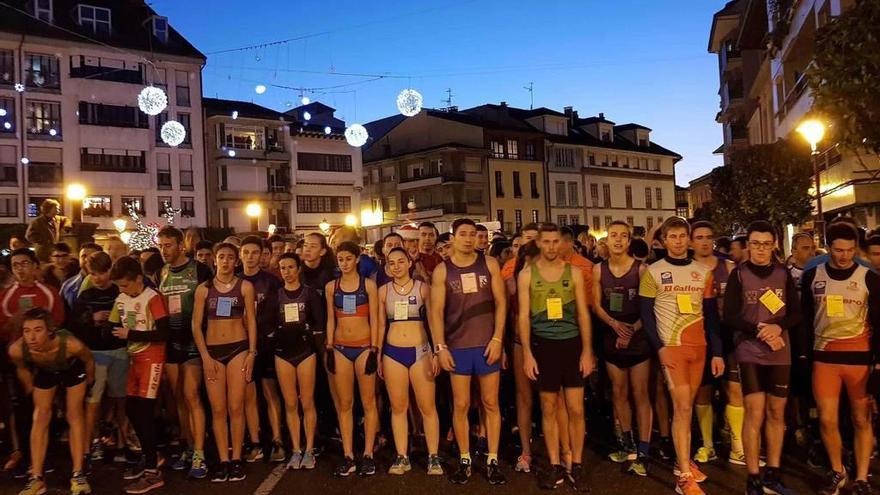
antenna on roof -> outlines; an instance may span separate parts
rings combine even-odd
[[[444,92],[447,94],[447,97],[440,101],[445,104],[446,109],[449,109],[453,107],[453,94],[451,88],[446,88],[448,89]]]
[[[525,88],[530,94],[530,110],[534,109],[533,108],[534,100],[534,93],[533,82],[529,82],[528,86],[524,86],[524,90]]]

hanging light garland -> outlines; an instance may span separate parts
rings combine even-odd
[[[163,90],[153,86],[146,86],[138,95],[137,100],[139,109],[148,115],[154,116],[159,114],[167,108],[168,102],[167,96]]]
[[[181,213],[182,209],[180,208],[173,208],[167,201],[162,203],[165,211],[162,216],[166,219],[167,225],[173,225],[175,217]]]
[[[354,147],[360,147],[367,143],[369,136],[368,132],[361,124],[351,124],[345,131],[345,137],[348,144]]]
[[[127,243],[130,248],[136,250],[143,250],[156,245],[156,236],[160,228],[154,223],[144,224],[132,205],[128,205],[128,209],[129,215],[136,228],[130,235]]]
[[[186,131],[182,124],[173,120],[168,120],[162,127],[160,131],[160,136],[163,142],[168,145],[174,147],[180,145],[185,139],[186,135]]]
[[[405,89],[399,93],[396,101],[399,112],[403,115],[409,117],[417,115],[422,110],[423,97],[418,91],[411,89]]]

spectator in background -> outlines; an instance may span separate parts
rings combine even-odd
[[[442,262],[443,258],[436,251],[436,246],[439,235],[439,231],[432,222],[425,221],[420,223],[418,227],[419,239],[418,252],[418,256],[414,259],[414,263],[421,265],[421,270],[430,275],[438,264]]]
[[[118,236],[110,236],[105,243],[105,250],[111,258],[114,263],[118,260],[126,255],[128,250],[126,245]]]
[[[96,252],[103,252],[103,248],[99,245],[95,243],[85,243],[80,247],[79,258],[79,272],[66,279],[61,286],[60,294],[68,308],[72,308],[85,278],[89,273],[87,260],[90,255]]]
[[[137,258],[140,263],[143,268],[146,263],[153,254],[161,254],[160,250],[156,247],[150,247],[143,250],[138,253],[138,258]]]
[[[241,243],[241,239],[235,236],[227,236],[229,237],[225,238],[223,242],[231,244],[237,248],[240,248]]]
[[[451,233],[447,232],[440,235],[435,246],[435,252],[440,255],[443,260],[448,259],[450,253],[451,245]]]
[[[880,235],[872,235],[866,239],[866,251],[868,260],[875,272],[880,272]]]
[[[286,241],[284,244],[284,253],[294,253],[298,254],[297,249],[301,250],[303,241],[302,239],[295,242],[291,241]]]
[[[76,273],[79,269],[78,262],[71,255],[71,249],[67,244],[59,242],[54,245],[50,256],[51,262],[43,271],[43,279],[48,282],[51,278],[51,285],[57,289],[60,289],[62,283]]]
[[[404,243],[404,248],[407,252],[411,260],[414,260],[418,256],[420,247],[420,236],[418,228],[411,225],[404,225],[395,232],[400,235]],[[391,250],[385,249],[386,253]]]
[[[373,245],[373,255],[376,260],[380,265],[384,265],[385,261],[384,253],[383,248],[384,250],[384,239],[380,239],[375,241]]]
[[[720,237],[715,240],[715,247],[716,251],[724,255],[729,255],[731,247],[731,239],[727,237]]]
[[[164,266],[164,262],[160,253],[154,251],[148,250],[143,253],[150,253],[148,257],[143,261],[142,266],[145,278],[149,280],[152,284],[152,287],[157,287],[161,270]]]
[[[647,244],[644,239],[638,238],[634,238],[631,243],[629,249],[629,254],[634,258],[639,261],[644,263],[647,259],[649,254],[649,248]]]
[[[476,233],[476,250],[482,253],[487,252],[489,245],[489,236],[488,229],[485,225],[477,224]]]
[[[32,221],[29,225],[25,236],[28,241],[33,244],[39,260],[44,262],[49,261],[52,248],[55,243],[59,242],[64,231],[68,229],[72,226],[70,219],[60,215],[60,204],[55,199],[46,199],[41,203],[40,210],[40,215]]]
[[[329,245],[332,249],[331,255],[342,242],[354,242],[360,246],[361,240],[357,228],[349,226],[340,226],[330,235]],[[379,267],[378,263],[372,258],[362,253],[358,259],[357,268],[360,275],[364,277],[375,278],[377,272]],[[309,265],[308,261],[304,259],[305,264]]]
[[[745,261],[749,258],[747,242],[747,238],[744,236],[736,236],[731,242],[729,255],[732,261],[739,264]]]
[[[202,241],[202,237],[199,229],[195,227],[191,227],[185,231],[184,240],[184,247],[185,251],[189,257],[195,257],[195,253],[197,249],[198,244]]]
[[[213,242],[206,240],[202,240],[197,243],[195,247],[195,257],[197,261],[209,267],[214,272]]]
[[[22,236],[18,235],[14,235],[10,237],[9,244],[9,248],[11,252],[17,249],[25,248],[30,247],[30,243]]]

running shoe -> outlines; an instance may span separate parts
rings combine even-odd
[[[263,459],[264,455],[262,448],[259,444],[252,444],[247,450],[245,457],[245,461],[248,463],[253,463]]]
[[[487,471],[487,479],[491,485],[502,485],[506,483],[506,478],[501,471],[500,467],[498,463],[497,459],[496,459],[489,462],[486,467]]]
[[[529,454],[521,454],[517,459],[515,467],[515,472],[531,473],[531,466],[532,456]]]
[[[435,454],[429,456],[428,461],[427,474],[434,476],[442,476],[444,473],[444,471],[441,460],[439,456]]]
[[[287,469],[298,470],[302,468],[303,456],[302,451],[293,451],[289,460],[286,466]]]
[[[137,462],[129,464],[125,469],[123,473],[123,479],[128,481],[135,480],[141,477],[145,470],[145,466],[144,459],[142,458],[137,461]]]
[[[104,450],[104,446],[102,442],[96,439],[92,442],[90,451],[89,456],[92,461],[99,461],[104,459],[105,454]]]
[[[409,458],[405,456],[398,455],[395,460],[391,467],[389,468],[388,473],[394,475],[402,475],[411,470],[411,464]]]
[[[694,480],[698,483],[702,483],[708,478],[699,468],[695,462],[692,459],[689,463],[690,468],[690,472],[693,476]],[[677,466],[676,466],[673,471],[674,476],[680,477],[685,473],[681,473]]]
[[[555,489],[565,483],[566,471],[562,465],[553,465],[540,482],[540,487],[543,489]]]
[[[74,472],[70,480],[70,489],[71,495],[86,495],[91,494],[92,490],[90,485],[84,473],[82,472]]]
[[[270,455],[270,462],[283,462],[286,458],[286,453],[283,445],[280,440],[273,441],[272,449]]]
[[[356,472],[357,466],[354,460],[350,457],[345,457],[341,463],[335,468],[334,473],[335,476],[343,477],[347,477],[352,474]]]
[[[462,458],[459,463],[457,471],[450,476],[450,482],[457,484],[466,484],[471,476],[472,468],[470,459]]]
[[[229,481],[241,481],[245,479],[246,475],[244,469],[244,463],[240,460],[232,460],[229,465]]]
[[[192,455],[192,451],[183,451],[176,461],[172,464],[171,469],[175,471],[181,471],[189,469],[191,461]]]
[[[211,482],[224,482],[228,481],[229,473],[229,462],[221,462],[214,468],[211,474]]]
[[[643,477],[647,476],[647,470],[645,462],[645,456],[639,455],[635,460],[631,461],[627,467],[627,472],[635,475]]]
[[[699,487],[692,473],[684,473],[678,477],[676,482],[675,491],[680,495],[704,495],[704,491]]]
[[[863,480],[858,480],[853,483],[851,490],[852,495],[872,495],[875,493],[872,487],[867,481]]]
[[[625,450],[620,449],[612,452],[608,455],[610,460],[615,463],[623,463],[627,461],[628,454]]]
[[[361,460],[356,473],[360,476],[371,476],[375,474],[377,470],[375,461],[373,457],[369,456],[364,456]]]
[[[796,495],[796,491],[787,487],[782,480],[781,473],[778,468],[767,468],[764,473],[762,484],[764,493],[774,495]]]
[[[699,448],[694,456],[694,460],[699,463],[704,464],[718,459],[714,448],[704,446]]]
[[[36,476],[32,476],[28,481],[23,489],[19,493],[19,495],[42,495],[47,493],[47,486],[45,482],[42,477]]]
[[[571,469],[566,475],[567,480],[571,485],[575,491],[586,492],[590,491],[587,481],[585,472],[582,464],[578,463],[574,463],[571,468]]]
[[[314,469],[316,465],[316,459],[317,455],[314,448],[313,450],[306,451],[302,458],[301,467],[308,470]]]
[[[760,478],[754,479],[750,476],[747,481],[745,495],[764,495],[764,486]]]
[[[198,479],[202,479],[206,477],[208,473],[207,465],[206,465],[203,455],[197,452],[193,452],[191,460],[190,468],[188,474],[188,478]]]
[[[657,450],[657,454],[660,459],[664,461],[669,461],[675,458],[676,456],[673,444],[670,437],[661,437],[659,443]]]
[[[158,470],[146,470],[142,476],[134,482],[125,487],[125,492],[128,494],[141,494],[146,493],[154,489],[164,486],[164,480],[160,471]]]
[[[839,495],[840,491],[846,484],[848,480],[846,472],[837,472],[832,470],[828,476],[826,483],[818,490],[818,495]]]

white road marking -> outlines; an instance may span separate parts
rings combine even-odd
[[[253,493],[253,495],[269,495],[281,479],[287,470],[286,463],[281,463],[273,469],[256,489]]]

